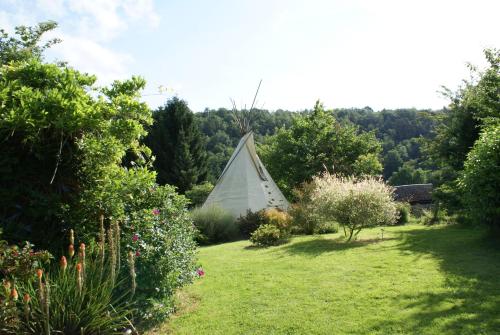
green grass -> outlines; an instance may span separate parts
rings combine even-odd
[[[339,239],[339,234],[318,236],[296,237],[289,244],[265,249],[250,247],[248,241],[243,241],[202,248],[198,256],[207,275],[179,293],[181,306],[177,314],[163,326],[149,334],[366,334],[500,334],[500,250],[493,241],[486,239],[482,230],[452,226],[427,227],[413,226],[385,228],[384,241],[379,240],[380,229],[363,231],[357,242],[347,244]]]

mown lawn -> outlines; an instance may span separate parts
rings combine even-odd
[[[340,234],[318,236],[296,237],[287,245],[265,249],[251,248],[248,241],[243,241],[202,248],[198,256],[207,275],[179,293],[180,307],[176,315],[164,325],[148,334],[425,334],[500,334],[500,248],[492,241],[485,238],[483,230],[450,226],[426,227],[414,225],[410,226],[385,228],[384,240],[380,240],[380,229],[367,230],[360,234],[360,241],[348,244],[339,240]]]

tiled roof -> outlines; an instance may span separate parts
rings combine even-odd
[[[421,203],[428,203],[432,202],[432,188],[433,190],[432,184],[413,184],[409,185],[405,185],[395,186],[395,200],[400,201],[404,201],[408,202],[412,204]]]

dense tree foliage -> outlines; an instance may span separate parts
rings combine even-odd
[[[500,191],[498,190],[500,183],[500,122],[497,122],[485,128],[469,153],[465,162],[463,175],[459,178],[459,185],[463,191],[464,195],[464,207],[469,218],[476,224],[488,224],[498,232],[500,232]]]
[[[334,117],[332,113],[324,110],[322,105],[318,102],[312,112],[293,119],[292,124],[288,129],[282,128],[274,135],[267,138],[266,143],[261,149],[261,156],[268,170],[279,187],[286,195],[291,196],[293,189],[327,168],[343,175],[379,174],[383,168],[377,158],[382,148],[372,132],[359,132],[357,127],[349,124],[341,125]]]
[[[201,131],[206,137],[206,147],[208,158],[208,174],[207,178],[211,183],[215,183],[236,146],[241,137],[241,135],[237,125],[234,121],[232,110],[221,108],[216,110],[206,110],[201,113],[196,113],[195,116],[199,123]],[[256,136],[257,142],[261,141],[264,136],[274,134],[276,130],[281,127],[288,127],[296,113],[279,110],[272,113],[266,110],[253,109],[250,113],[252,121],[251,126]]]
[[[442,118],[442,122],[437,129],[435,139],[427,143],[427,150],[431,156],[432,162],[439,170],[435,173],[437,182],[440,186],[435,194],[438,199],[450,212],[461,212],[468,204],[470,200],[463,196],[460,192],[461,188],[457,186],[458,179],[462,172],[468,154],[478,139],[479,135],[486,125],[499,122],[500,116],[500,76],[499,72],[500,54],[499,50],[485,50],[485,56],[489,64],[487,68],[482,72],[470,65],[473,79],[466,81],[455,93],[447,89],[446,94],[451,99],[451,103]]]
[[[386,110],[375,112],[369,107],[359,109],[334,109],[334,116],[342,124],[353,124],[357,126],[363,131],[373,131],[382,144],[381,160],[383,164],[383,176],[387,180],[405,165],[404,170],[397,179],[398,183],[407,184],[412,183],[412,179],[402,178],[407,175],[405,171],[411,170],[411,174],[421,174],[422,182],[433,181],[430,173],[435,167],[429,164],[422,152],[422,144],[424,139],[428,139],[434,137],[433,130],[440,121],[441,111],[420,110],[410,109]],[[197,113],[196,116],[200,123],[201,130],[207,138],[207,152],[209,163],[209,181],[215,182],[225,165],[240,138],[239,131],[233,120],[230,110],[224,109],[208,110],[202,113]],[[253,110],[252,115],[252,127],[258,144],[263,142],[266,136],[274,135],[279,128],[291,126],[293,118],[312,113],[310,110],[294,112],[279,110],[275,112],[271,112],[264,110]]]
[[[162,185],[167,184],[174,185],[178,187],[179,192],[183,193],[192,188],[192,186],[206,179],[207,171],[207,161],[204,141],[202,137],[197,123],[193,115],[186,102],[175,97],[153,113],[154,123],[150,128],[148,136],[145,138],[145,142],[152,151],[155,157],[154,166],[157,173],[157,182]]]
[[[136,76],[124,81],[116,81],[108,87],[95,86],[96,78],[78,71],[63,63],[56,64],[44,62],[41,51],[48,45],[38,46],[42,33],[56,26],[43,24],[36,28],[17,28],[18,37],[9,37],[4,34],[0,43],[0,57],[3,61],[0,68],[0,194],[0,222],[3,238],[13,243],[29,240],[38,249],[43,248],[60,255],[64,243],[62,238],[70,227],[77,232],[79,240],[94,241],[106,227],[119,226],[118,233],[122,237],[120,246],[116,246],[123,256],[130,252],[139,256],[136,262],[137,278],[140,285],[134,300],[141,308],[141,317],[160,317],[172,311],[171,296],[176,288],[192,279],[194,264],[194,248],[192,223],[186,212],[187,199],[177,194],[173,186],[158,186],[155,181],[156,175],[149,165],[150,150],[140,143],[146,134],[145,128],[153,122],[150,108],[139,98],[146,81]],[[150,307],[162,305],[162,309],[150,314]]]
[[[342,122],[348,121],[355,124],[365,131],[374,131],[377,137],[382,143],[382,160],[384,168],[383,173],[384,178],[394,185],[415,183],[414,175],[417,173],[419,182],[434,181],[429,178],[429,170],[433,170],[433,166],[429,166],[426,158],[422,151],[422,144],[424,139],[430,139],[434,137],[434,130],[440,122],[439,118],[442,112],[438,111],[408,109],[384,110],[374,113],[368,106],[363,109],[342,109],[334,111],[336,116]],[[390,179],[393,174],[394,178]]]

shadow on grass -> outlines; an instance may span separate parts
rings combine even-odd
[[[290,254],[296,254],[312,256],[318,256],[324,253],[335,251],[341,251],[360,247],[393,239],[394,238],[375,239],[355,240],[357,241],[346,242],[344,238],[340,237],[334,239],[330,239],[319,237],[314,239],[290,244],[281,249],[282,250]]]
[[[466,228],[454,225],[429,229],[414,230],[400,233],[401,243],[396,247],[405,253],[409,251],[418,256],[431,255],[438,260],[440,269],[444,273],[446,278],[443,287],[447,288],[441,293],[427,293],[409,294],[398,296],[395,303],[417,311],[403,321],[412,327],[416,333],[463,334],[500,334],[500,247],[492,240],[485,238],[485,230]],[[386,320],[375,328],[390,329],[392,321]],[[397,326],[396,322],[392,322],[392,326]]]

